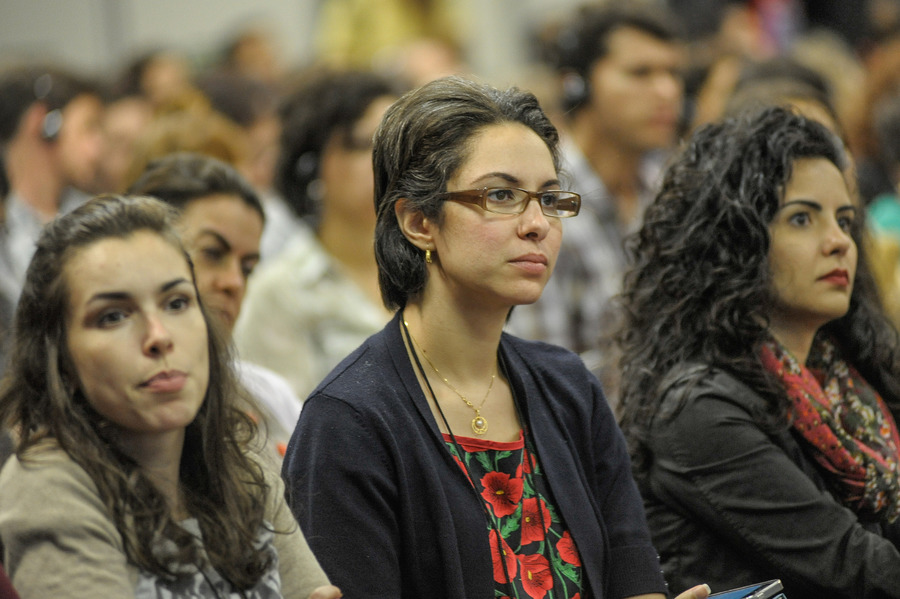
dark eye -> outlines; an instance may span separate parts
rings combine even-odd
[[[540,202],[542,206],[549,207],[556,207],[559,200],[559,196],[553,192],[543,192],[540,197]]]
[[[206,261],[211,262],[218,262],[222,260],[227,253],[221,248],[212,246],[210,247],[201,248],[200,252]]]
[[[512,203],[516,201],[516,196],[514,190],[507,188],[495,188],[488,190],[487,195],[488,201],[498,204],[507,203]]]
[[[166,306],[167,310],[178,312],[183,311],[188,308],[191,304],[191,299],[187,296],[181,295],[177,295],[179,296],[174,296],[167,301]]]
[[[249,277],[253,272],[257,265],[257,261],[251,262],[241,262],[241,269],[242,275],[245,279]]]
[[[839,216],[837,220],[839,225],[843,231],[848,232],[848,233],[852,230],[854,222],[854,218],[851,216]]]
[[[800,226],[804,226],[810,223],[811,220],[809,214],[806,212],[799,212],[794,214],[789,217],[788,222],[793,225]]]
[[[123,321],[127,316],[126,311],[121,309],[110,309],[100,313],[97,319],[97,324],[101,327],[111,327]]]

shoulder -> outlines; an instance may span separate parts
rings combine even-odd
[[[310,285],[323,277],[330,267],[330,260],[312,232],[304,229],[298,232],[277,255],[260,264],[253,276],[253,283],[248,290],[248,298],[290,291],[293,296],[302,292]]]
[[[677,404],[688,406],[701,401],[710,400],[720,401],[748,411],[760,408],[764,403],[764,399],[746,384],[730,372],[703,364],[687,364],[673,370],[662,380],[666,389],[663,396],[662,409]]]
[[[55,444],[45,443],[28,451],[23,461],[14,456],[9,459],[0,474],[0,533],[6,542],[8,537],[41,529],[50,531],[59,536],[82,534],[97,536],[107,536],[115,544],[119,545],[119,536],[95,484],[86,471]]]
[[[28,450],[22,459],[16,456],[10,457],[0,474],[0,502],[4,506],[19,498],[28,499],[28,494],[40,490],[43,496],[46,492],[46,485],[52,485],[55,489],[87,492],[96,496],[96,487],[85,470],[70,458],[68,454],[55,443],[45,442]]]
[[[393,319],[385,328],[369,337],[356,349],[342,360],[322,381],[310,396],[323,395],[334,397],[356,397],[396,386],[401,378],[393,361],[391,344],[395,342],[387,329],[395,323]]]
[[[547,380],[566,380],[578,384],[591,384],[597,380],[589,371],[579,355],[563,347],[549,343],[524,339],[505,333],[501,339],[501,348],[507,353],[511,360],[513,369],[531,371],[537,377]]]
[[[668,384],[662,400],[650,426],[649,443],[659,454],[686,453],[712,460],[732,452],[741,443],[753,445],[772,438],[775,430],[771,425],[762,423],[769,410],[765,399],[732,374],[716,368],[696,365],[670,374],[663,382]]]
[[[272,370],[251,362],[240,360],[235,363],[235,369],[242,383],[253,396],[271,407],[275,405],[299,414],[302,401],[293,391],[286,379]]]

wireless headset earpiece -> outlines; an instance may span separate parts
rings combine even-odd
[[[46,141],[50,142],[54,141],[58,138],[62,125],[63,118],[61,109],[49,109],[42,122],[41,129],[41,137]],[[48,73],[44,73],[35,79],[34,86],[34,94],[37,101],[47,104],[47,100],[53,88],[53,77]]]
[[[61,109],[55,109],[48,112],[44,117],[41,129],[41,136],[46,141],[51,142],[56,140],[61,130],[63,118]]]

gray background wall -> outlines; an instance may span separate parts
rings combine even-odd
[[[311,40],[319,0],[0,0],[0,63],[33,58],[54,61],[94,76],[115,72],[140,51],[161,46],[183,51],[197,63],[214,54],[230,33],[250,21],[260,22],[273,33],[288,65],[300,65],[313,55]],[[577,0],[458,0],[468,6],[469,22],[465,34],[474,73],[498,82],[512,83],[529,56],[525,34],[535,23],[566,12]]]

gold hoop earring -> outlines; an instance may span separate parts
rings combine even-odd
[[[431,264],[433,262],[430,249],[426,249],[425,254],[425,259],[426,263]]]

